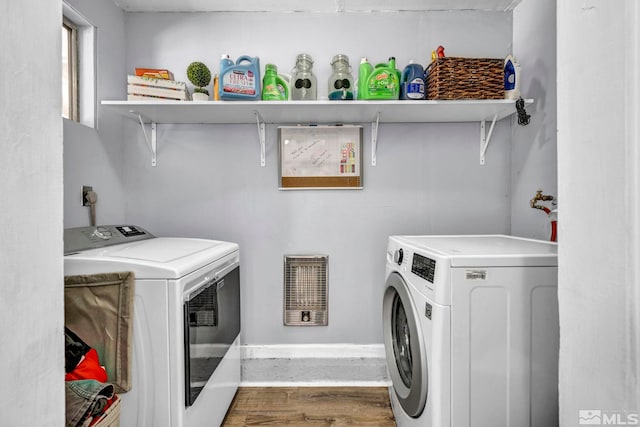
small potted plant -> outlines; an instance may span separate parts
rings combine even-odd
[[[194,92],[191,98],[195,101],[207,101],[209,98],[209,93],[206,88],[209,84],[211,80],[211,73],[208,67],[203,62],[192,62],[187,69],[187,76],[189,80],[194,86]]]

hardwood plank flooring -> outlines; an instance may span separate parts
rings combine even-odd
[[[389,400],[388,389],[384,387],[244,387],[239,389],[221,427],[268,426],[285,426],[337,427],[344,426],[389,427],[396,427]]]

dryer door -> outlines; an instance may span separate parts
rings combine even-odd
[[[399,273],[393,272],[389,276],[386,282],[385,291],[383,299],[383,333],[387,363],[394,390],[402,407],[406,414],[412,417],[419,417],[424,410],[428,392],[428,369],[424,341],[419,319],[419,315],[413,302],[407,285]]]

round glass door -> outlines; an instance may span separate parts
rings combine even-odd
[[[412,368],[413,364],[411,352],[410,339],[411,337],[410,328],[407,322],[407,318],[402,301],[397,292],[393,297],[391,317],[391,324],[392,339],[395,362],[401,379],[407,388],[411,388],[412,378]]]
[[[423,338],[420,336],[421,330],[413,304],[406,284],[399,273],[393,272],[387,280],[383,302],[383,331],[387,363],[394,390],[405,413],[412,417],[419,417],[424,409],[428,392],[428,370]]]

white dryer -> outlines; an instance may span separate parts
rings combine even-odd
[[[469,235],[465,236],[393,236],[389,238],[386,257],[386,278],[383,302],[383,334],[388,368],[391,379],[390,397],[398,427],[538,427],[558,425],[558,361],[559,337],[557,291],[557,247],[555,243],[498,235]]]
[[[192,427],[220,425],[240,383],[240,295],[239,246],[234,243],[204,239],[155,237],[141,227],[124,225],[75,228],[65,230],[65,246],[64,269],[66,276],[131,271],[135,276],[133,327],[133,368],[131,390],[121,395],[120,427]]]

